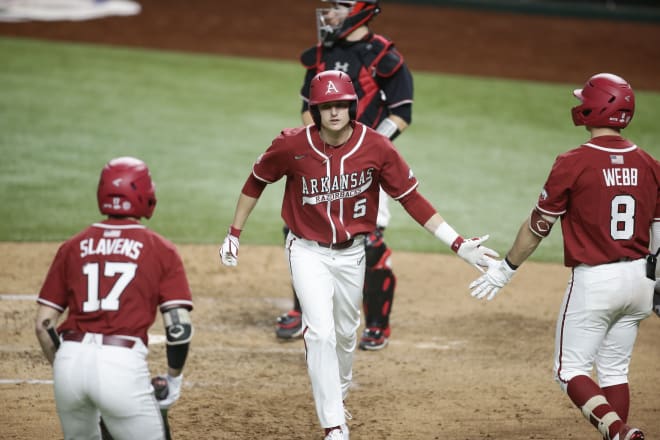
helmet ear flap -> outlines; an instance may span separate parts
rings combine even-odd
[[[574,96],[580,100],[581,104],[571,109],[574,125],[585,125],[591,127],[608,127],[620,129],[626,127],[634,115],[635,101],[634,93],[629,84],[619,76],[607,73],[603,73],[591,76],[582,89],[578,89],[573,92]]]

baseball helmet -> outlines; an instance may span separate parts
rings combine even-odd
[[[344,38],[353,31],[359,27],[367,23],[376,15],[381,11],[377,0],[345,1],[322,0],[333,3],[333,8],[320,8],[316,10],[318,37],[320,42],[327,47],[331,47],[335,42]]]
[[[155,186],[152,181],[148,167],[143,161],[133,157],[120,157],[111,160],[105,165],[101,173],[97,193],[98,206],[101,213],[110,216],[124,216],[140,218],[151,218],[156,205]]]
[[[581,104],[572,108],[573,123],[577,126],[624,128],[628,125],[634,114],[635,102],[634,93],[629,83],[619,76],[608,73],[600,73],[591,77],[585,84],[583,88],[574,90],[573,95],[580,100]]]
[[[318,109],[318,105],[324,103],[338,101],[352,101],[349,110],[349,116],[351,121],[356,119],[358,97],[350,77],[342,71],[334,70],[328,70],[317,74],[312,80],[310,85],[309,102],[309,108],[316,126],[320,127],[321,121],[320,111]]]

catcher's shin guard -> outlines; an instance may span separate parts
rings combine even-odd
[[[366,326],[389,330],[389,318],[391,311],[396,282],[396,278],[392,271],[390,258],[392,253],[383,240],[382,231],[380,229],[369,235],[366,241],[366,267],[363,302]]]

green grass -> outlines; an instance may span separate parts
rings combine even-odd
[[[98,218],[95,193],[99,170],[112,157],[131,154],[147,161],[157,185],[158,206],[154,217],[146,224],[178,243],[220,243],[230,222],[238,194],[255,158],[264,151],[282,128],[299,125],[299,88],[304,73],[297,62],[282,62],[1,38],[0,101],[0,216],[0,241],[61,241]],[[569,109],[576,102],[570,93],[575,84],[551,84],[444,75],[415,72],[415,100],[413,125],[395,142],[421,181],[421,191],[459,232],[468,236],[491,233],[490,246],[505,253],[520,224],[533,206],[556,155],[585,141],[587,133],[571,124]],[[281,181],[266,190],[242,235],[242,243],[281,244],[279,211],[283,186]],[[656,156],[660,151],[660,94],[637,90],[637,116],[625,134]],[[449,252],[408,217],[398,204],[392,203],[393,217],[387,240],[394,249],[427,252]],[[561,228],[555,230],[533,257],[538,260],[561,261]]]

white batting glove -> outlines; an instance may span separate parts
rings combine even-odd
[[[488,257],[499,257],[499,254],[495,251],[482,245],[482,243],[489,239],[489,235],[485,235],[477,238],[466,239],[461,243],[456,252],[459,257],[460,257],[470,264],[474,266],[484,274],[484,268],[488,268],[493,260]]]
[[[168,374],[164,377],[167,382],[167,393],[165,398],[158,401],[160,409],[169,409],[179,398],[181,393],[181,389],[183,378],[183,373],[176,377],[171,376]]]
[[[471,296],[480,299],[487,298],[487,300],[492,300],[505,285],[509,283],[516,271],[517,270],[511,268],[504,258],[503,260],[491,260],[489,268],[487,272],[469,285],[471,292]]]
[[[221,261],[223,265],[232,267],[237,266],[238,260],[239,242],[239,238],[233,235],[229,232],[225,238],[221,247],[219,251]]]

